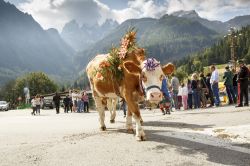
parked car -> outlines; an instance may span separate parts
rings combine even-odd
[[[1,110],[8,111],[9,109],[9,103],[5,101],[0,101],[0,110],[3,111]]]
[[[54,103],[52,99],[45,99],[43,100],[42,109],[47,108],[53,109],[54,107]]]

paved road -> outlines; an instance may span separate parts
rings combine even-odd
[[[229,107],[214,108],[202,110],[182,111],[174,112],[170,115],[162,116],[159,110],[147,111],[149,110],[141,110],[144,121],[144,127],[147,137],[147,141],[143,142],[137,142],[133,134],[127,134],[125,128],[125,122],[122,111],[118,111],[115,125],[109,123],[109,113],[106,111],[106,125],[109,131],[103,132],[99,132],[98,119],[98,115],[94,110],[90,113],[73,113],[56,115],[54,110],[42,110],[40,116],[30,116],[31,110],[15,110],[7,112],[0,112],[0,166],[19,165],[42,165],[60,166],[69,165],[80,165],[125,166],[129,165],[134,166],[141,165],[146,166],[185,165],[243,165],[250,166],[250,108],[245,107],[236,110],[233,106]]]

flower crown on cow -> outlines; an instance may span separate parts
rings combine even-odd
[[[107,60],[101,62],[98,69],[96,69],[95,76],[97,79],[102,80],[106,77],[103,77],[103,76],[108,74],[108,73],[112,72],[117,79],[120,80],[122,79],[123,75],[123,71],[122,71],[120,66],[122,62],[126,57],[128,52],[130,52],[136,49],[136,32],[133,27],[125,34],[121,40],[120,45],[120,47],[113,47],[110,52],[109,55],[110,55]]]

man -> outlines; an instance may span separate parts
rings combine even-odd
[[[212,73],[210,80],[210,82],[213,94],[215,98],[215,105],[218,107],[220,105],[219,90],[218,84],[219,82],[219,74],[214,65],[213,64],[210,68],[210,69]]]
[[[211,82],[210,84],[211,73],[208,73],[206,76],[206,84],[208,88],[208,98],[210,99],[210,103],[209,107],[213,107],[214,105],[214,99],[212,89]]]
[[[86,92],[84,92],[82,97],[84,109],[84,112],[89,113],[89,100],[88,96]]]
[[[247,67],[245,66],[243,61],[241,60],[238,61],[238,62],[240,66],[240,71],[238,73],[238,84],[239,88],[238,92],[239,102],[237,106],[235,107],[242,107],[243,105],[243,95],[245,99],[244,107],[245,106],[249,106],[248,99],[248,83],[249,71]]]
[[[59,114],[60,102],[61,98],[59,94],[56,92],[55,96],[53,97],[53,101],[55,105],[56,109],[56,114]]]
[[[64,104],[64,112],[67,113],[68,113],[70,106],[70,99],[68,95],[64,98],[63,102]]]
[[[229,70],[229,66],[227,66],[226,65],[224,74],[223,78],[224,80],[224,84],[226,87],[226,91],[228,96],[229,102],[229,104],[232,104],[236,102],[236,96],[234,92],[233,85],[233,79],[234,75],[233,75],[232,71]]]
[[[179,110],[180,109],[178,105],[178,99],[179,85],[179,81],[177,77],[173,74],[172,73],[171,85],[173,93],[173,97],[174,101],[175,110]]]

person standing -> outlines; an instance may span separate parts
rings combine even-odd
[[[215,98],[215,105],[218,107],[219,106],[221,102],[220,103],[219,92],[219,74],[214,65],[213,64],[210,68],[210,69],[212,73],[210,80],[211,87],[212,89],[213,95]]]
[[[32,110],[33,110],[31,113],[31,115],[35,115],[36,113],[36,101],[34,96],[31,101]]]
[[[63,99],[64,107],[64,112],[67,113],[69,112],[70,104],[70,99],[68,95]]]
[[[193,99],[192,101],[193,97],[192,92],[191,82],[189,78],[187,83],[188,93],[188,108],[191,109],[192,109],[193,105]]]
[[[233,77],[233,87],[234,93],[236,97],[237,100],[238,97],[238,87],[237,83],[238,85],[237,80],[238,74],[237,74],[235,69],[232,69],[232,72],[234,76]]]
[[[82,97],[84,108],[83,107],[84,111],[84,112],[89,113],[89,98],[86,92],[86,90],[83,94],[83,97]]]
[[[237,106],[235,107],[242,107],[243,105],[243,98],[244,96],[245,100],[244,106],[249,106],[248,99],[248,84],[249,72],[248,68],[247,68],[242,60],[239,60],[238,62],[240,66],[240,70],[238,74],[238,86],[239,84],[238,92],[239,102]]]
[[[199,92],[198,88],[198,84],[197,75],[195,72],[193,75],[192,73],[191,84],[192,92],[194,100],[194,107],[195,109],[200,108],[201,105]]]
[[[121,104],[121,108],[123,109],[124,117],[125,119],[127,110],[127,105],[125,99],[122,98],[121,102],[120,100]]]
[[[53,101],[55,105],[56,109],[56,114],[59,114],[60,112],[60,102],[61,98],[59,94],[56,92],[55,96],[53,97]]]
[[[188,90],[187,86],[184,85],[186,84],[182,83],[181,88],[182,102],[182,103],[184,110],[187,110],[188,108],[187,99],[188,101]]]
[[[201,90],[201,94],[202,108],[206,108],[207,106],[207,102],[206,93],[208,93],[208,89],[206,83],[206,79],[203,73],[200,73],[199,77],[200,75],[200,82]]]
[[[179,85],[179,81],[177,77],[173,74],[172,75],[171,84],[173,95],[173,97],[175,109],[176,110],[180,109],[178,105],[178,97]]]
[[[208,88],[208,98],[210,99],[210,103],[209,107],[213,107],[214,105],[214,99],[212,90],[210,81],[211,75],[211,73],[207,73],[206,78],[206,84]]]
[[[236,102],[236,98],[233,87],[233,73],[229,70],[229,66],[227,66],[226,65],[224,74],[223,78],[224,80],[224,84],[226,87],[226,91],[228,96],[229,102],[229,104],[232,104]]]
[[[35,101],[36,103],[36,114],[39,114],[40,115],[41,101],[40,95],[36,95]]]

